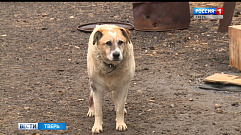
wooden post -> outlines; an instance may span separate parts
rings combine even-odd
[[[223,19],[220,19],[219,24],[218,32],[222,32],[223,33],[228,32],[228,26],[231,24],[234,11],[236,3],[237,2],[224,2],[223,7]]]
[[[241,25],[236,25],[232,26],[229,26],[228,30],[229,34],[229,61],[230,67],[235,67],[240,70],[241,70]]]

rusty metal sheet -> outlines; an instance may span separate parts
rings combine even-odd
[[[177,29],[181,29],[188,28],[190,24],[190,15],[189,2],[134,2],[133,5],[134,28],[135,30],[150,31],[163,31]]]

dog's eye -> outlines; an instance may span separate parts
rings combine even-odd
[[[122,45],[124,42],[120,40],[119,42],[118,40],[118,45]]]
[[[105,43],[107,46],[111,46],[112,45],[111,41],[108,41]]]

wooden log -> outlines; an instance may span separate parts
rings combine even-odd
[[[239,70],[241,70],[241,25],[235,25],[233,26],[229,26],[228,33],[229,31],[229,61],[230,67],[234,67],[238,69]]]

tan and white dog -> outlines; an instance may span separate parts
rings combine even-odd
[[[133,46],[130,40],[130,31],[124,28],[113,25],[97,25],[91,34],[88,45],[87,63],[87,67],[89,79],[90,86],[89,109],[87,116],[91,117],[95,115],[95,120],[94,125],[92,128],[92,133],[98,133],[103,132],[102,125],[102,92],[107,90],[112,92],[116,113],[116,130],[125,131],[127,127],[124,121],[124,113],[126,113],[125,104],[127,96],[128,88],[132,79],[134,75],[135,69],[135,63],[134,59]]]

